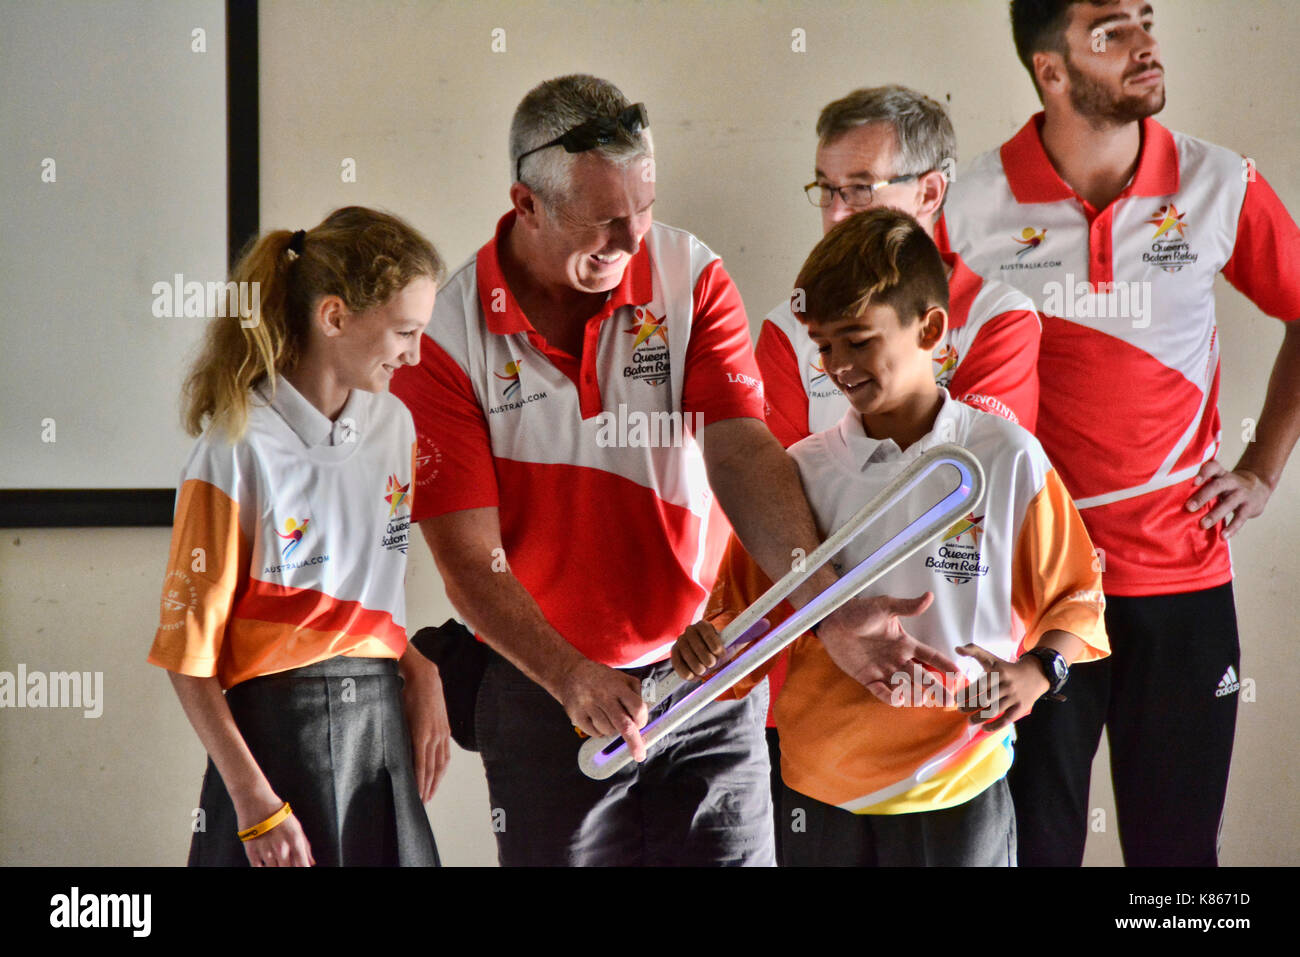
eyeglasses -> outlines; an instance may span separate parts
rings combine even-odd
[[[845,206],[852,209],[865,209],[872,203],[874,192],[884,187],[917,179],[924,174],[905,174],[869,184],[853,184],[837,187],[815,182],[806,185],[803,189],[811,204],[820,208],[827,208],[832,205],[834,196],[837,192]]]
[[[648,114],[643,103],[637,103],[624,110],[616,117],[597,117],[587,121],[546,143],[522,153],[517,159],[516,180],[522,180],[521,169],[522,159],[538,151],[558,145],[563,146],[567,153],[581,153],[613,141],[620,127],[629,134],[635,135],[649,126]]]

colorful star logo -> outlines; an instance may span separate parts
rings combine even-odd
[[[647,310],[642,307],[636,307],[634,314],[636,320],[630,328],[623,330],[628,334],[635,335],[633,348],[636,349],[651,338],[658,336],[667,347],[668,343],[666,331],[666,317],[657,318]]]
[[[1172,230],[1176,230],[1180,238],[1184,236],[1187,224],[1184,219],[1185,214],[1178,211],[1172,202],[1166,206],[1161,207],[1159,211],[1149,219],[1145,221],[1146,224],[1156,226],[1157,230],[1152,239],[1158,239]]]
[[[975,517],[972,512],[966,517],[959,520],[945,533],[943,541],[959,540],[962,535],[969,533],[973,544],[978,548],[979,538],[984,532],[981,524],[984,516]]]
[[[937,380],[956,366],[958,358],[957,350],[951,345],[946,345],[938,353],[933,356],[933,361],[940,365],[935,374],[936,381]]]
[[[383,499],[390,504],[389,519],[394,516],[397,509],[406,499],[411,484],[402,485],[395,474],[388,477],[386,492]]]

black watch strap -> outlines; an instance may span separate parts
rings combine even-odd
[[[1032,656],[1037,659],[1049,683],[1049,689],[1042,697],[1055,701],[1063,701],[1068,700],[1060,692],[1068,680],[1069,672],[1069,666],[1064,657],[1058,652],[1049,648],[1033,648],[1025,652],[1023,657]]]

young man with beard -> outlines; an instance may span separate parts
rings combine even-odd
[[[1164,75],[1150,4],[1141,0],[1012,0],[1011,15],[1016,48],[1045,106],[1008,143],[978,159],[955,181],[939,235],[979,273],[1015,284],[1039,303],[1043,321],[1037,435],[1079,507],[1096,546],[1107,599],[1106,623],[1113,657],[1072,675],[1061,706],[1040,708],[1018,725],[1019,756],[1009,778],[1017,806],[1020,864],[1079,864],[1084,850],[1090,769],[1103,726],[1107,728],[1121,844],[1128,865],[1215,865],[1235,725],[1239,648],[1227,540],[1264,510],[1300,429],[1300,314],[1300,232],[1271,187],[1240,154],[1162,127],[1152,118],[1165,104]],[[1289,323],[1268,386],[1255,440],[1231,470],[1220,463],[1219,368],[1213,285],[1219,271],[1264,312]]]

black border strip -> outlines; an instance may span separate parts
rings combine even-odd
[[[258,0],[226,0],[227,230],[228,264],[232,268],[245,244],[258,233],[260,213],[258,59]],[[64,490],[0,489],[0,528],[171,526],[177,490],[165,489],[70,489]]]

